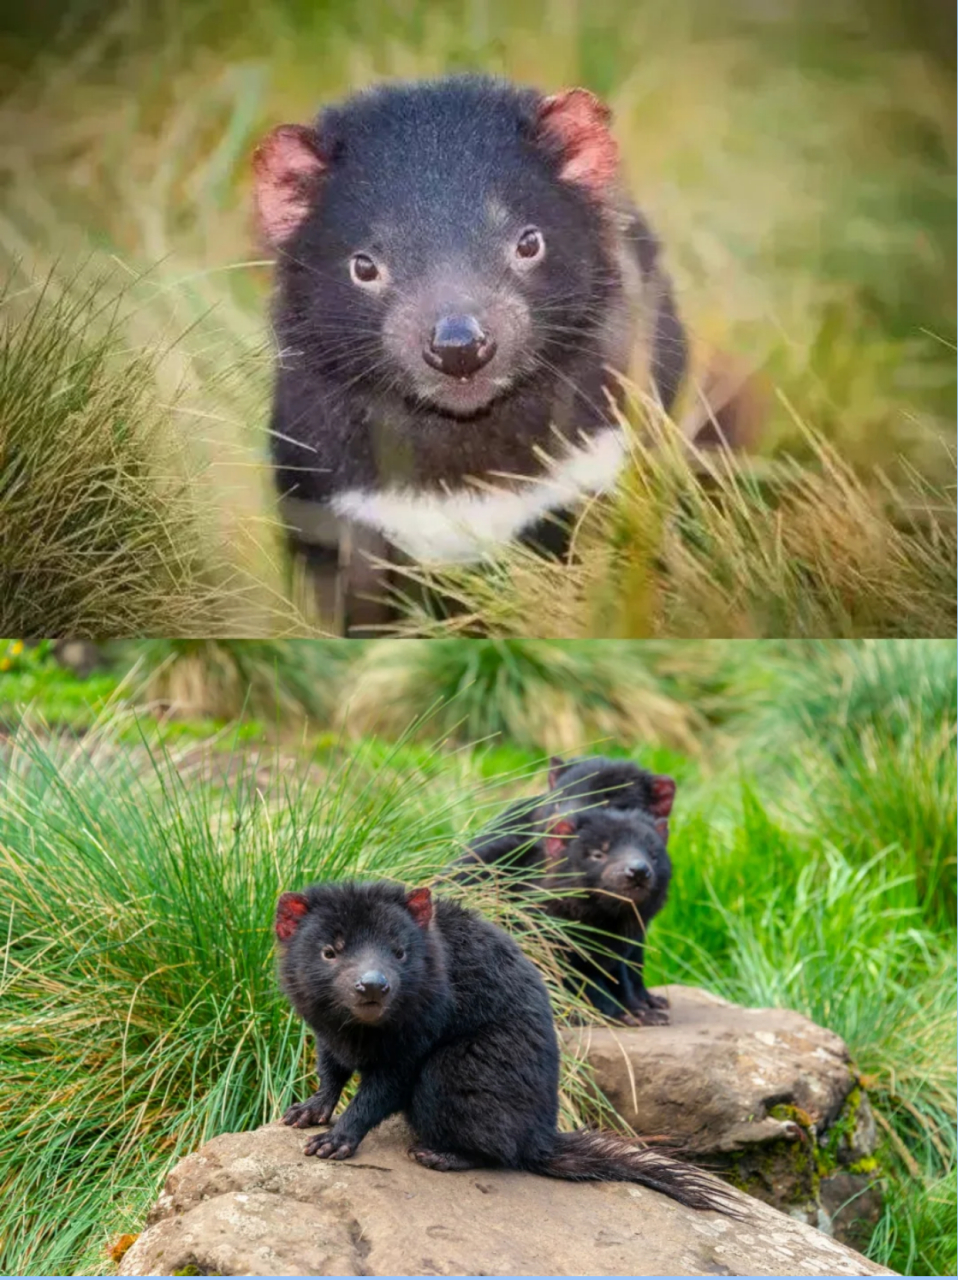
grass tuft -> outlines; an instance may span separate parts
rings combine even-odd
[[[151,361],[127,354],[115,314],[116,294],[107,281],[97,280],[72,295],[41,289],[25,298],[8,283],[0,300],[0,630],[26,636],[91,636],[147,632],[198,633],[218,629],[231,598],[227,580],[216,583],[217,564],[208,549],[207,532],[189,471],[167,414],[156,405]]]
[[[423,721],[425,729],[461,743],[497,737],[530,751],[575,751],[588,741],[637,738],[689,751],[694,749],[695,715],[662,691],[637,646],[598,642],[588,646],[551,644],[525,639],[460,641],[459,639],[381,642],[368,647],[363,659],[352,668],[344,695],[345,717],[350,730],[394,736],[425,706],[434,709]]]

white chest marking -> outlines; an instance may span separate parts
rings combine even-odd
[[[523,483],[519,488],[470,487],[444,493],[424,492],[411,488],[343,491],[331,503],[338,516],[372,526],[413,559],[425,561],[465,562],[482,558],[483,552],[510,540],[547,513],[613,487],[624,460],[626,446],[620,429],[610,428],[584,445],[571,449],[544,476]]]

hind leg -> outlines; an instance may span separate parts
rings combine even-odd
[[[516,1168],[533,1165],[543,1151],[550,1149],[555,1129],[557,1109],[558,1051],[551,1024],[544,1028],[524,1023],[486,1026],[478,1035],[440,1048],[425,1063],[417,1081],[407,1115],[416,1137],[411,1156],[427,1167],[445,1169],[494,1166]]]
[[[481,1167],[482,1163],[479,1159],[471,1157],[459,1152],[442,1152],[419,1146],[411,1148],[408,1153],[411,1158],[424,1167],[439,1171],[461,1171]]]

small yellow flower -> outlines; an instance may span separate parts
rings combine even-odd
[[[4,671],[9,670],[11,666],[11,660],[5,657],[0,660],[0,671]]]
[[[24,650],[24,643],[20,640],[15,640],[11,647],[10,652],[13,657],[19,656]]]

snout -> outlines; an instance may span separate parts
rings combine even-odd
[[[389,983],[385,975],[380,970],[367,970],[356,980],[355,987],[363,998],[380,999],[388,993],[390,989]]]
[[[646,859],[635,859],[626,864],[623,873],[626,881],[640,887],[647,885],[652,881],[652,868]]]
[[[603,878],[609,890],[626,895],[634,901],[641,901],[651,890],[654,880],[654,870],[649,860],[641,855],[635,855],[616,864],[612,864]]]
[[[381,1018],[387,1006],[391,988],[389,980],[381,970],[370,969],[362,972],[356,979],[353,985],[355,994],[352,1003],[354,1015],[363,1022],[376,1022]]]
[[[473,314],[451,314],[440,319],[435,326],[428,343],[423,349],[423,358],[431,367],[448,376],[463,381],[467,380],[488,364],[496,352],[497,342],[487,333]]]

